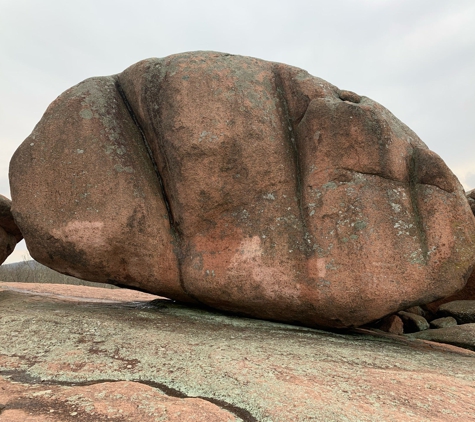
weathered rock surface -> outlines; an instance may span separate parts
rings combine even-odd
[[[469,277],[467,282],[465,286],[460,290],[456,293],[445,298],[439,300],[433,303],[426,305],[432,312],[436,312],[440,305],[450,302],[454,301],[463,300],[475,300],[475,269]],[[473,213],[475,214],[475,189],[472,190],[465,193],[469,204]]]
[[[23,237],[13,218],[11,211],[11,201],[3,195],[0,195],[0,266],[5,261],[8,256],[12,253],[17,243],[22,240]]]
[[[198,308],[185,307],[166,301],[116,304],[78,303],[0,290],[0,406],[4,407],[0,420],[15,421],[11,416],[14,411],[35,421],[105,421],[109,407],[114,420],[174,421],[167,418],[162,409],[167,409],[169,416],[183,406],[183,421],[257,421],[261,422],[340,421],[354,422],[381,421],[470,421],[475,413],[475,353],[468,350],[396,336],[377,337],[355,333],[339,334],[301,327],[224,315]],[[58,294],[71,295],[61,291],[61,286],[56,286]],[[197,417],[187,419],[191,409]]]
[[[435,329],[439,328],[443,328],[452,327],[457,325],[457,321],[455,318],[448,316],[450,317],[444,317],[435,319],[430,322],[430,327]]]
[[[62,386],[31,382],[27,384],[17,382],[13,383],[6,378],[0,377],[0,403],[4,403],[4,409],[0,408],[0,421],[11,422],[62,422],[69,421],[96,422],[110,420],[120,421],[161,422],[185,422],[189,421],[228,422],[234,422],[239,420],[231,413],[208,401],[197,398],[178,398],[168,396],[155,388],[136,382],[121,381],[117,382],[102,382],[79,386]]]
[[[31,255],[46,266],[85,279],[131,286],[180,300],[194,300],[213,307],[267,319],[295,322],[313,326],[347,327],[361,325],[402,309],[446,297],[463,287],[475,258],[475,221],[459,182],[437,155],[427,149],[415,134],[385,108],[371,100],[336,87],[297,68],[250,58],[210,52],[195,52],[139,62],[116,76],[90,79],[68,90],[53,102],[29,138],[19,148],[11,161],[10,174],[14,216],[24,235]]]
[[[394,334],[400,335],[404,333],[404,324],[402,320],[399,316],[393,314],[386,317],[382,320],[378,327],[380,329],[383,331]]]
[[[460,300],[447,303],[439,307],[438,314],[445,316],[451,316],[455,318],[459,324],[475,323],[475,300]]]
[[[469,203],[471,209],[474,215],[475,215],[475,189],[469,190],[471,191],[466,192],[466,196]]]
[[[436,312],[439,307],[443,304],[455,301],[464,300],[475,300],[475,269],[471,274],[464,288],[454,294],[442,299],[427,305],[426,304],[427,308],[433,312]]]
[[[411,334],[408,334],[409,337],[428,340],[436,342],[445,343],[475,351],[475,323],[466,324],[443,328],[435,329],[431,329]]]

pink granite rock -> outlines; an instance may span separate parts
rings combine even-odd
[[[17,243],[22,240],[23,237],[18,227],[15,222],[11,212],[11,201],[3,195],[0,195],[0,263],[1,265],[13,251]]]
[[[117,76],[91,79],[67,91],[52,104],[32,134],[15,153],[11,165],[13,211],[33,257],[47,266],[82,278],[127,285],[180,300],[194,300],[219,309],[265,318],[317,326],[343,327],[360,325],[413,305],[424,304],[449,295],[462,288],[475,257],[475,222],[459,182],[439,157],[428,149],[417,136],[382,106],[369,99],[340,89],[302,70],[282,64],[212,52],[195,52],[139,62]]]

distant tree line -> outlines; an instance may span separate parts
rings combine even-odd
[[[0,281],[9,282],[36,283],[70,284],[75,285],[80,285],[96,287],[112,288],[116,288],[116,286],[106,284],[91,282],[62,274],[51,269],[31,259],[25,258],[22,262],[0,265]]]

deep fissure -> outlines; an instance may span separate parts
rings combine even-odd
[[[171,228],[176,234],[176,223],[172,212],[170,203],[165,187],[163,179],[158,168],[158,166],[153,156],[152,151],[145,135],[145,133],[140,124],[132,108],[118,79],[116,79],[116,86],[117,90],[123,101],[123,102],[127,109],[131,118],[139,131],[141,135],[142,140],[145,147],[148,155],[151,161],[155,172],[158,179],[161,192],[166,208]]]
[[[199,303],[199,300],[193,295],[189,293],[185,285],[182,273],[181,265],[182,255],[181,247],[180,243],[181,239],[180,231],[178,228],[178,224],[173,214],[170,202],[161,173],[160,172],[156,160],[155,160],[149,143],[133,109],[127,98],[125,93],[117,77],[115,84],[117,90],[123,102],[127,109],[131,118],[139,131],[148,155],[151,161],[158,180],[161,192],[166,208],[170,226],[175,241],[177,242],[175,254],[177,258],[178,271],[179,275],[179,282],[182,289],[187,295]]]
[[[278,69],[274,67],[272,71],[275,81],[277,95],[279,100],[282,105],[286,128],[287,138],[291,146],[296,180],[296,192],[297,202],[300,214],[300,219],[302,226],[303,233],[302,240],[303,246],[302,248],[305,255],[309,255],[311,251],[308,246],[308,233],[307,222],[304,211],[303,200],[302,178],[300,160],[299,155],[297,135],[294,130],[294,125],[290,116],[289,108],[281,76]]]

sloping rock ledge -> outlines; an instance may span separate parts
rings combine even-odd
[[[377,337],[356,332],[338,333],[238,317],[198,308],[186,307],[161,298],[148,303],[135,301],[108,303],[86,302],[65,294],[60,298],[10,291],[4,283],[0,283],[0,343],[0,420],[69,421],[133,420],[150,421],[338,421],[446,421],[472,420],[475,410],[475,353],[464,349],[390,335]]]

